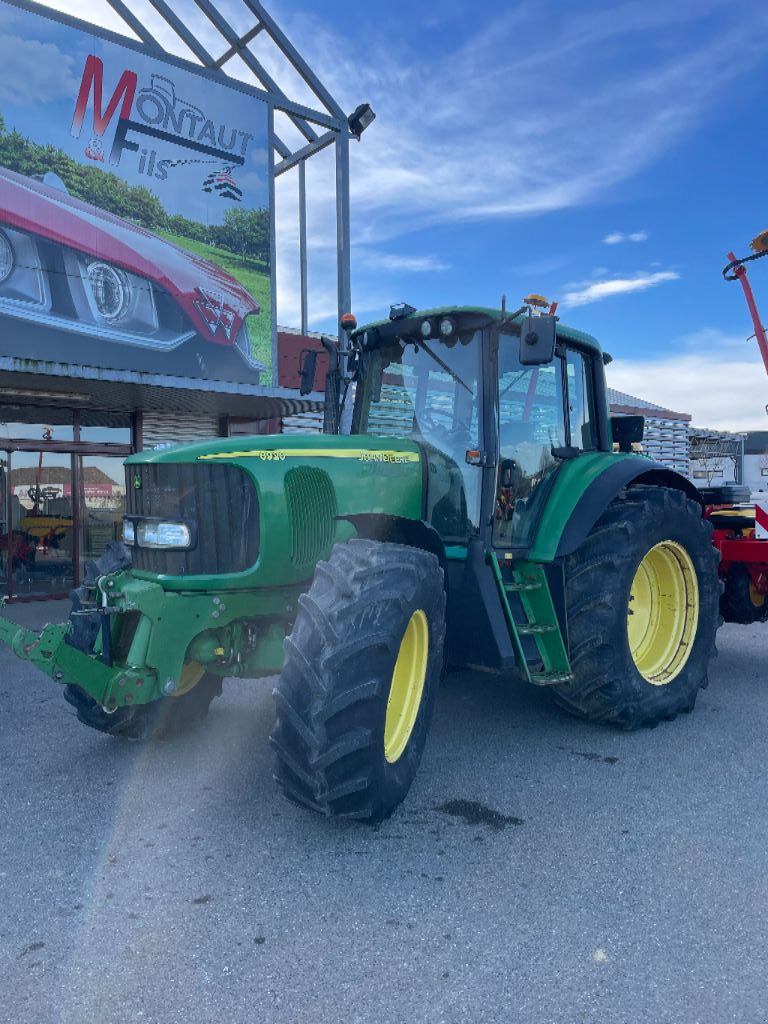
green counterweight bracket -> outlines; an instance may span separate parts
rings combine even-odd
[[[8,645],[17,657],[29,661],[51,678],[63,685],[76,683],[107,709],[143,702],[145,693],[153,696],[156,685],[155,673],[147,669],[142,671],[121,666],[109,667],[97,656],[84,653],[65,642],[70,630],[69,624],[48,624],[39,634],[2,618],[0,622],[0,640]]]
[[[70,644],[71,624],[47,625],[39,634],[0,618],[0,641],[8,645],[19,658],[29,661],[60,684],[76,684],[107,711],[160,699],[183,687],[189,675],[205,673],[253,678],[277,674],[282,666],[284,640],[294,619],[301,587],[273,588],[226,593],[180,592],[167,591],[155,581],[143,579],[131,572],[119,572],[99,579],[99,592],[107,603],[86,613],[103,615],[102,626],[90,653]],[[106,664],[103,645],[107,626],[108,651],[112,651],[113,664]]]
[[[68,625],[49,625],[39,634],[18,625],[6,619],[0,619],[0,641],[8,645],[17,657],[30,661],[47,674],[54,677],[56,672],[55,665],[55,655],[68,631]]]
[[[566,643],[561,630],[543,566],[533,562],[519,562],[502,569],[495,555],[489,551],[487,557],[492,569],[515,651],[517,663],[527,680],[535,685],[544,686],[565,682],[572,678],[570,663]],[[530,659],[525,653],[524,637],[533,637],[544,671],[531,671]]]

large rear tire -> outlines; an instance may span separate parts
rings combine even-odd
[[[389,816],[407,794],[421,760],[437,694],[442,665],[445,629],[445,597],[443,572],[435,555],[404,545],[357,539],[335,546],[327,562],[318,563],[310,591],[301,598],[293,630],[285,645],[285,662],[276,690],[277,719],[270,741],[275,753],[275,778],[289,799],[319,812],[377,822]]]
[[[635,487],[623,493],[610,504],[579,549],[565,560],[565,584],[572,680],[550,688],[557,703],[578,716],[628,729],[649,726],[693,708],[698,692],[708,684],[708,665],[715,653],[715,636],[719,623],[720,583],[717,574],[718,554],[711,544],[712,527],[702,517],[700,507],[680,492],[669,488]]]

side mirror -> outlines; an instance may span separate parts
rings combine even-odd
[[[510,459],[505,459],[500,462],[499,483],[502,488],[507,489],[511,488],[513,485],[516,462]]]
[[[340,362],[338,344],[327,337],[323,335],[320,340],[323,347],[328,356],[328,369],[325,384],[325,394],[323,428],[323,432],[327,434],[337,434],[339,429],[340,405]]]
[[[612,416],[610,421],[612,440],[618,447],[619,451],[628,453],[633,451],[632,445],[642,443],[644,431],[644,416]]]
[[[546,314],[533,317],[530,313],[521,323],[520,346],[520,364],[524,366],[537,366],[551,363],[555,354],[557,318],[553,315]]]
[[[300,394],[303,396],[311,393],[314,389],[316,374],[318,352],[315,350],[306,349],[302,351],[300,358]]]

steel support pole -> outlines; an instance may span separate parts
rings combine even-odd
[[[299,177],[299,217],[300,267],[301,311],[301,333],[306,335],[308,330],[308,293],[307,270],[307,220],[306,197],[306,160],[301,160],[298,165]]]
[[[268,149],[269,199],[270,221],[270,289],[272,361],[271,385],[276,388],[279,384],[279,354],[277,334],[277,296],[276,292],[277,270],[276,213],[276,190],[274,170],[275,162],[275,143],[276,137],[274,119],[275,114],[274,107],[270,106],[269,110],[268,131],[269,144]]]
[[[337,270],[338,310],[337,329],[339,333],[339,343],[342,350],[346,348],[347,340],[340,327],[341,316],[345,313],[352,312],[351,305],[350,209],[350,198],[349,137],[346,131],[341,131],[336,142],[336,192],[337,214]]]

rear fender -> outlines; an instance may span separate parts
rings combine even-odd
[[[682,475],[642,456],[593,453],[573,460],[563,465],[551,491],[528,558],[533,561],[549,562],[566,556],[575,551],[586,538],[605,509],[625,488],[639,485],[672,488],[680,491],[704,508],[698,489]]]

